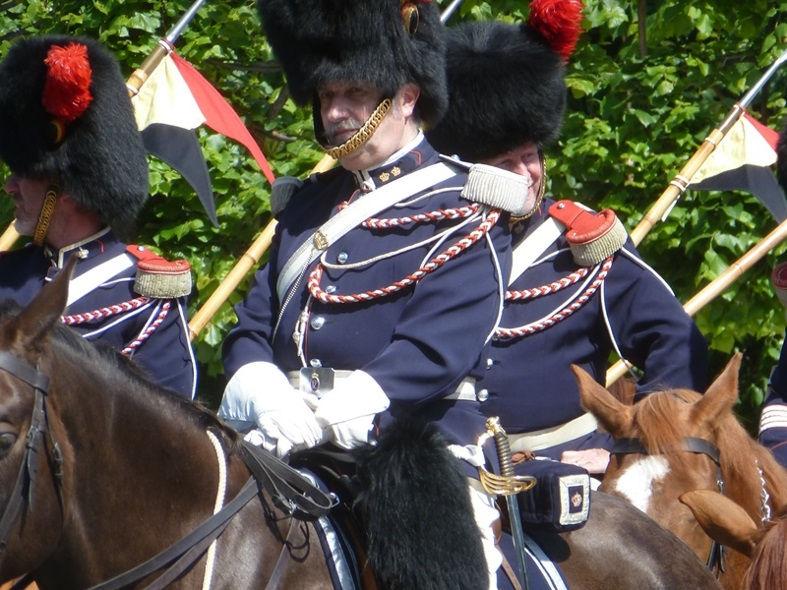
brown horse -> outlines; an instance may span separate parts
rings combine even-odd
[[[769,510],[779,512],[787,503],[787,473],[773,458],[769,451],[752,440],[734,416],[732,409],[738,395],[738,374],[741,358],[739,354],[734,356],[721,374],[703,395],[687,390],[671,390],[650,394],[633,406],[622,403],[578,367],[573,367],[579,386],[582,403],[617,440],[601,489],[624,497],[686,542],[700,558],[715,566],[719,554],[688,508],[677,500],[680,495],[691,490],[704,489],[720,491],[743,507],[756,522]],[[726,567],[719,577],[724,588],[738,588],[749,560],[738,552],[726,555]]]
[[[20,314],[1,310],[0,325],[0,520],[0,582],[28,573],[42,589],[84,589],[100,583],[147,560],[186,535],[213,513],[219,495],[231,502],[249,479],[249,471],[241,458],[238,436],[209,413],[160,390],[141,377],[129,362],[115,352],[94,347],[58,324],[66,299],[68,282],[64,271]],[[280,588],[332,588],[330,576],[312,524],[291,518],[266,492],[254,496],[228,524],[215,549],[210,588],[220,589],[262,588],[270,580]],[[171,588],[202,588],[207,569],[207,552],[172,583]],[[226,463],[225,491],[219,492],[221,459]],[[149,575],[132,587],[145,587],[156,575]]]
[[[63,272],[21,313],[0,307],[0,582],[28,573],[42,589],[86,589],[133,568],[190,533],[214,511],[218,495],[231,504],[250,479],[238,435],[202,409],[160,390],[140,377],[124,357],[88,344],[58,322],[66,301],[67,281]],[[565,534],[535,534],[547,555],[560,564],[572,589],[716,588],[715,580],[679,540],[619,498],[596,493],[587,527]],[[278,588],[332,588],[332,584],[314,525],[292,518],[269,493],[255,494],[231,521],[218,539],[212,567],[208,567],[209,557],[197,551],[196,560],[167,587],[184,589],[202,588],[207,573],[211,589]],[[479,588],[474,583],[445,584],[448,573],[417,588]],[[145,588],[160,571],[153,574],[124,587]],[[403,469],[427,474],[431,471],[401,461]],[[433,552],[419,551],[422,569]],[[226,460],[226,477],[220,477],[220,459]],[[414,587],[388,583],[386,590]],[[453,539],[442,539],[436,545],[449,546]],[[226,490],[219,492],[221,480],[226,480]],[[394,508],[391,518],[401,518]]]
[[[787,588],[787,512],[757,525],[740,505],[714,491],[696,490],[682,495],[679,500],[688,506],[706,533],[718,542],[732,548],[749,557],[752,561],[744,577],[742,588],[746,590],[770,590],[776,588]]]

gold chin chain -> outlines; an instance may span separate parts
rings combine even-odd
[[[541,163],[542,175],[538,193],[536,197],[536,202],[530,212],[524,215],[517,216],[513,215],[510,216],[510,225],[523,221],[529,218],[538,210],[545,195],[545,189],[547,181],[547,171],[546,158],[542,154],[540,159]]]
[[[387,98],[382,101],[360,129],[342,145],[326,149],[327,155],[336,160],[343,158],[360,148],[363,144],[367,142],[376,131],[382,121],[389,112],[392,106],[391,98]]]
[[[33,240],[34,244],[38,246],[42,246],[44,242],[55,208],[58,191],[56,188],[51,188],[46,192],[34,231]]]

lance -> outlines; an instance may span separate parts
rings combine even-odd
[[[787,239],[787,220],[785,220],[740,258],[734,262],[712,281],[682,306],[687,314],[692,316],[724,291],[752,266],[761,259],[771,250]],[[624,360],[620,360],[607,371],[606,378],[607,388],[627,372],[629,363]]]
[[[685,192],[695,174],[742,115],[753,99],[778,69],[787,59],[786,50],[768,69],[757,82],[740,101],[735,104],[720,126],[712,131],[694,154],[675,177],[670,182],[668,186],[631,233],[631,238],[635,245],[639,245],[644,238],[658,221],[663,221],[668,215],[680,196]]]
[[[132,73],[126,83],[130,98],[135,96],[145,82],[165,57],[174,50],[175,43],[202,6],[207,0],[196,0],[187,11],[165,36],[159,40],[155,48],[143,62],[141,66]],[[20,237],[14,226],[13,220],[0,237],[0,252],[9,250]]]
[[[189,323],[189,334],[191,341],[194,341],[251,269],[256,267],[264,254],[270,246],[277,224],[275,218],[271,220],[230,271],[222,282],[191,319]],[[334,159],[326,154],[312,170],[311,173],[323,172],[332,168],[336,163]],[[454,0],[441,14],[440,20],[444,24],[460,6],[464,0]]]

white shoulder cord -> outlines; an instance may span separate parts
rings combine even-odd
[[[487,232],[485,236],[490,248],[490,252],[498,281],[498,310],[496,318],[491,330],[485,340],[485,345],[492,339],[502,319],[505,301],[505,294],[507,287],[507,282],[501,271],[499,260],[491,236],[491,232]],[[483,217],[486,219],[486,212]]]
[[[602,316],[605,324],[610,341],[616,353],[626,367],[627,371],[634,381],[635,383],[639,380],[633,369],[634,365],[625,358],[620,349],[618,344],[610,322],[606,306],[605,281],[601,286],[601,291],[600,295]]]
[[[213,515],[217,514],[223,507],[226,492],[227,476],[226,458],[220,442],[216,436],[208,430],[207,434],[216,454],[218,464],[219,478],[216,499],[214,504]],[[215,560],[216,547],[218,539],[215,539],[211,544],[208,550],[207,554],[205,570],[202,587],[202,590],[209,590],[211,584]]]

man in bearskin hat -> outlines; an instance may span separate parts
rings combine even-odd
[[[761,414],[759,432],[759,442],[770,449],[780,464],[787,468],[787,331],[786,333],[779,360],[770,377],[768,394]],[[781,132],[777,149],[777,176],[782,187],[787,193],[787,126]],[[787,308],[787,262],[782,262],[774,268],[772,275],[772,281],[779,300]]]
[[[85,339],[106,343],[136,361],[149,377],[183,397],[193,399],[196,381],[196,366],[188,337],[185,300],[191,289],[189,264],[184,261],[170,263],[142,247],[123,243],[120,237],[127,237],[148,195],[147,159],[117,60],[97,42],[84,38],[54,36],[23,39],[14,45],[0,64],[0,158],[12,169],[4,189],[14,201],[16,230],[33,241],[21,249],[0,255],[0,299],[11,299],[24,306],[74,256],[79,258],[71,281],[65,323],[75,328]]]
[[[467,23],[450,30],[447,56],[450,109],[428,137],[438,149],[466,160],[486,162],[533,179],[529,194],[520,197],[538,202],[531,216],[511,217],[513,259],[504,312],[486,363],[488,368],[477,385],[484,391],[483,411],[500,418],[511,438],[512,448],[577,464],[596,474],[605,471],[612,439],[598,430],[594,418],[583,411],[570,365],[579,364],[603,384],[610,352],[614,351],[645,371],[637,386],[640,394],[669,386],[705,390],[707,344],[663,280],[639,256],[618,219],[610,209],[597,214],[570,200],[555,201],[545,196],[545,164],[542,148],[556,140],[566,104],[565,64],[579,37],[582,14],[581,0],[541,1],[532,2],[528,23],[512,25],[495,22]]]
[[[293,99],[313,109],[316,138],[342,166],[301,183],[292,179],[279,179],[272,197],[279,223],[269,262],[257,274],[246,300],[236,307],[238,323],[224,343],[225,369],[229,379],[219,413],[241,429],[255,428],[248,437],[281,456],[328,441],[347,449],[366,442],[395,418],[413,416],[435,422],[456,451],[477,462],[468,448],[485,429],[475,393],[474,379],[482,373],[481,352],[493,332],[502,303],[502,277],[508,274],[510,243],[506,214],[499,211],[497,181],[522,185],[519,176],[500,174],[469,182],[465,167],[441,160],[419,128],[436,124],[446,107],[443,31],[436,3],[423,0],[259,0],[258,5],[267,37],[286,75]],[[489,544],[490,571],[500,563],[490,526],[498,516],[488,495],[473,493],[474,512]]]

